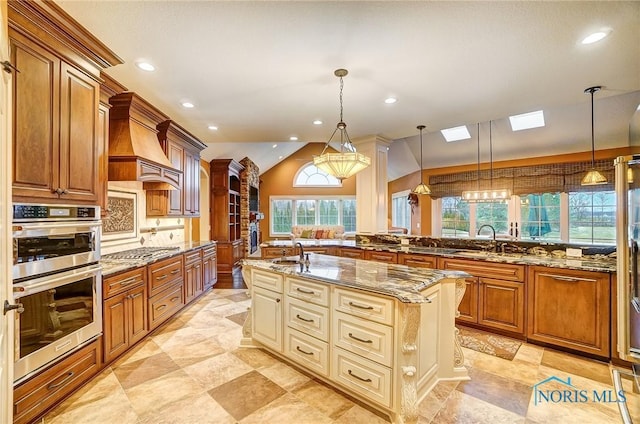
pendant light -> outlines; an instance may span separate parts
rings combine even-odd
[[[595,154],[594,131],[594,93],[598,91],[603,87],[599,86],[594,86],[588,88],[584,90],[584,94],[589,93],[591,94],[591,139],[592,149],[591,170],[583,177],[581,181],[581,185],[585,186],[606,184],[608,181],[606,177],[602,173],[595,169]]]
[[[349,72],[345,69],[337,69],[334,73],[340,80],[340,93],[339,97],[340,103],[340,120],[320,155],[313,158],[314,165],[318,168],[341,181],[355,174],[370,165],[371,161],[369,157],[357,152],[349,138],[346,129],[346,125],[343,120],[343,79]],[[330,143],[337,131],[340,131],[340,152],[331,153],[326,151]]]
[[[417,128],[420,132],[420,183],[411,191],[414,193],[420,195],[430,195],[431,191],[428,185],[424,184],[423,179],[423,149],[422,132],[425,127],[424,125],[418,125]]]
[[[506,188],[502,189],[493,189],[493,174],[492,151],[492,121],[489,121],[489,125],[490,141],[489,145],[490,153],[490,190],[480,190],[480,162],[479,123],[477,128],[478,134],[477,138],[478,142],[477,146],[478,164],[477,172],[478,178],[478,186],[477,190],[467,190],[462,192],[462,199],[468,203],[478,203],[507,202],[511,195],[511,190]]]

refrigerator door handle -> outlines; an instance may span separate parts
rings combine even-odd
[[[637,297],[633,297],[631,303],[635,310],[637,314],[640,314],[640,299]]]
[[[638,248],[638,244],[636,240],[630,240],[630,252],[631,256],[630,260],[631,286],[631,291],[633,298],[634,303],[638,297],[638,254],[639,250]],[[640,314],[640,304],[637,308],[635,304],[633,305]]]

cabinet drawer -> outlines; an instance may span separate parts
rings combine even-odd
[[[185,264],[190,264],[199,261],[202,257],[202,249],[196,249],[184,253],[184,258]]]
[[[139,268],[116,275],[107,277],[103,279],[103,295],[105,299],[128,290],[140,284],[146,283],[146,268],[144,267]]]
[[[159,294],[149,299],[149,317],[150,329],[154,329],[160,324],[167,319],[184,306],[183,285],[178,283]]]
[[[184,262],[183,255],[179,255],[174,257],[159,261],[148,266],[149,295],[153,296],[163,290],[169,285],[183,278],[183,272]]]
[[[253,269],[251,273],[252,277],[252,284],[255,286],[264,288],[275,292],[282,293],[283,291],[283,276],[279,274]]]
[[[398,256],[396,252],[373,251],[368,250],[364,252],[364,259],[369,260],[380,262],[391,263],[397,263]]]
[[[392,325],[394,314],[394,302],[392,299],[379,297],[360,292],[351,291],[339,288],[336,288],[334,292],[334,304],[336,310],[388,325]]]
[[[364,251],[360,249],[341,248],[339,251],[339,256],[344,257],[350,258],[363,259],[364,257]]]
[[[98,372],[100,368],[100,351],[101,339],[97,340],[82,348],[46,370],[18,386],[14,390],[14,423],[26,423],[32,421],[50,407],[61,400]]]
[[[391,403],[392,382],[390,369],[368,360],[337,348],[333,351],[332,379],[340,384],[373,401],[386,407],[390,407]]]
[[[524,265],[497,263],[481,261],[444,258],[440,258],[439,269],[446,269],[464,271],[474,276],[492,278],[511,281],[516,281],[523,282],[525,278],[525,269]]]
[[[319,306],[287,296],[285,310],[285,321],[288,326],[296,329],[302,332],[327,342],[329,333],[329,322],[328,309],[324,307]]]
[[[321,375],[328,376],[329,372],[329,354],[328,343],[321,341],[292,329],[286,329],[287,334],[285,338],[285,355],[304,366]]]
[[[327,285],[289,277],[287,277],[287,294],[292,297],[305,300],[322,306],[329,306],[329,286]]]
[[[339,312],[335,312],[333,320],[333,344],[346,350],[372,360],[388,367],[391,367],[393,356],[393,330],[391,327],[359,318]]]
[[[399,253],[398,256],[398,263],[412,267],[426,268],[437,269],[437,257],[425,255],[417,254],[411,254]]]
[[[213,256],[216,256],[216,245],[211,245],[213,246],[209,246],[202,249],[202,255],[205,259],[206,258]]]

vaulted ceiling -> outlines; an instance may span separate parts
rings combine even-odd
[[[586,151],[591,147],[591,104],[585,88],[600,84],[604,89],[595,94],[595,136],[597,149],[630,145],[629,125],[640,103],[640,2],[585,2],[331,1],[56,1],[71,15],[126,61],[106,72],[146,99],[207,144],[203,159],[251,157],[262,173],[309,142],[326,142],[339,119],[339,82],[332,72],[340,67],[350,70],[344,81],[344,117],[351,139],[374,134],[393,140],[389,152],[389,180],[418,171],[420,147],[417,125],[424,124],[424,168],[473,163],[477,160],[476,123],[481,122],[482,161],[488,160],[488,121],[492,121],[493,161]],[[546,127],[515,132],[511,131],[507,116],[544,109]],[[467,124],[472,135],[470,140],[447,143],[438,130]],[[588,45],[580,44],[585,36],[601,28],[611,32],[603,41]],[[157,69],[148,73],[135,66],[140,60],[150,61]],[[188,110],[180,105],[187,100],[196,106]],[[398,98],[395,104],[385,104],[386,97]],[[323,120],[323,125],[312,125],[314,119]]]

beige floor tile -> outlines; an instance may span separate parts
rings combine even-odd
[[[444,403],[442,408],[431,422],[440,424],[451,423],[475,423],[508,424],[525,423],[525,417],[516,414],[464,393],[455,390],[451,395]]]
[[[565,372],[584,377],[607,384],[611,384],[611,378],[608,364],[561,352],[550,349],[545,350],[540,364]]]
[[[127,396],[135,412],[141,416],[161,408],[178,400],[193,397],[204,393],[203,388],[183,370],[180,369],[160,378],[154,379],[125,390]]]
[[[310,378],[294,369],[290,366],[282,362],[278,361],[278,362],[268,367],[260,369],[259,372],[280,386],[289,391],[292,391],[296,388],[304,384],[310,380]]]
[[[242,360],[255,369],[259,370],[259,369],[268,367],[281,362],[273,356],[267,353],[263,350],[258,348],[238,348],[231,351],[235,356]]]
[[[165,405],[161,408],[155,409],[141,416],[136,424],[233,424],[237,421],[228,413],[214,400],[206,393],[201,393],[196,395],[187,397]]]
[[[272,402],[240,420],[241,424],[291,423],[304,424],[331,424],[333,420],[319,411],[313,408],[291,394],[287,393]]]
[[[354,405],[352,401],[326,385],[310,379],[308,382],[292,391],[295,396],[314,408],[319,410],[325,415],[335,419],[343,415],[347,410],[351,409]]]
[[[523,384],[533,386],[538,380],[538,365],[532,363],[512,360],[512,361],[494,357],[483,353],[478,353],[473,358],[471,367],[475,368],[497,375],[506,377],[519,382]]]
[[[230,353],[227,352],[214,357],[183,368],[184,371],[188,374],[205,390],[209,390],[234,379],[253,370],[250,366]]]
[[[336,424],[389,424],[389,420],[385,419],[363,407],[355,404],[338,418],[333,422]]]
[[[460,382],[456,389],[457,390],[466,394],[522,416],[525,417],[531,396],[532,388],[517,381],[507,378],[489,373],[475,368],[469,368],[469,375],[472,380]]]
[[[529,344],[523,343],[514,357],[514,361],[518,361],[527,362],[537,365],[541,363],[542,358],[545,348]]]
[[[44,420],[44,424],[83,424],[87,423],[96,424],[133,424],[137,423],[138,416],[125,393],[121,391],[117,392],[95,400],[91,402],[80,401],[80,404],[73,408],[68,409],[61,413],[57,414],[55,410],[48,416]]]
[[[210,339],[205,339],[191,344],[179,345],[172,345],[162,348],[174,361],[179,367],[185,367],[213,357],[226,352],[226,350],[218,345]]]
[[[112,370],[122,386],[125,390],[135,386],[166,375],[172,372],[181,369],[166,353],[162,352],[161,353],[132,362],[129,362],[115,366]]]
[[[159,346],[155,343],[151,337],[147,337],[147,338],[139,343],[117,360],[113,365],[119,365],[124,364],[130,362],[134,362],[146,358],[150,357],[162,352]]]

